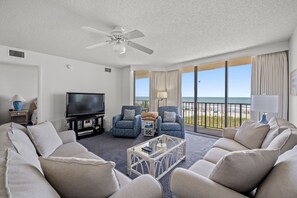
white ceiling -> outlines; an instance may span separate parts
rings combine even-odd
[[[0,0],[0,44],[55,55],[111,66],[142,65],[168,65],[243,49],[273,42],[288,40],[297,24],[297,0],[291,0],[162,0],[25,0]],[[137,29],[143,32],[146,36],[133,41],[153,49],[154,53],[149,55],[128,47],[127,52],[123,57],[114,53],[109,45],[91,50],[86,50],[85,47],[105,40],[104,36],[86,32],[80,29],[81,26],[90,26],[104,31],[109,32],[116,26],[122,26],[128,31]]]

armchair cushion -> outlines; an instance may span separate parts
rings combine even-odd
[[[164,117],[163,122],[176,122],[176,114],[177,113],[173,112],[164,111]]]
[[[123,120],[133,120],[135,116],[135,110],[133,110],[125,109],[124,112],[123,116]]]
[[[133,129],[133,123],[134,125],[133,121],[129,120],[122,120],[117,122],[116,122],[115,126],[117,127],[115,128],[129,129]],[[134,117],[133,118],[134,120]]]
[[[76,136],[74,131],[72,130],[68,130],[66,131],[58,132],[58,134],[61,139],[63,143],[64,144],[74,142],[76,142]]]
[[[166,131],[180,131],[182,127],[181,126],[179,123],[173,122],[164,122],[163,124],[162,122],[161,129],[161,130]]]
[[[219,160],[209,177],[212,180],[236,191],[242,193],[246,193],[252,191],[270,171],[274,165],[279,155],[279,150],[254,149],[256,150],[237,151],[229,153]]]

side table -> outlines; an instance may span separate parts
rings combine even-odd
[[[154,126],[156,126],[155,121],[149,120],[142,120],[143,134],[145,136],[154,136],[156,131],[156,127]]]
[[[28,117],[28,110],[23,110],[21,111],[9,111],[9,117],[10,115],[11,122],[15,122],[16,123],[27,126],[29,118]]]

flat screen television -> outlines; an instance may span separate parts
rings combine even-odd
[[[67,92],[66,95],[66,117],[77,117],[93,115],[101,114],[105,114],[105,94],[103,93],[83,93]]]

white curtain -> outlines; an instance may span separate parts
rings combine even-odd
[[[252,74],[251,95],[264,95],[262,94],[270,95],[279,95],[279,113],[268,113],[268,119],[274,116],[286,119],[288,118],[288,58],[286,52],[278,52],[275,53],[257,56],[253,58],[252,65]],[[251,112],[251,120],[260,120],[260,112]]]
[[[181,72],[178,70],[174,70],[172,71],[168,71],[167,73],[166,84],[167,94],[168,96],[167,101],[167,105],[170,106],[178,106],[180,110],[181,104]]]
[[[158,105],[157,92],[160,91],[167,91],[167,99],[160,101],[160,106],[176,106],[181,107],[181,72],[178,70],[175,70],[171,71],[155,71],[151,72],[150,79],[150,102],[149,100],[150,107],[150,111],[158,111]]]
[[[150,77],[150,93],[149,110],[152,111],[158,111],[158,106],[157,92],[160,91],[166,91],[166,72],[164,71],[152,71]],[[167,101],[166,100],[160,101],[160,106],[167,105],[163,103]]]

